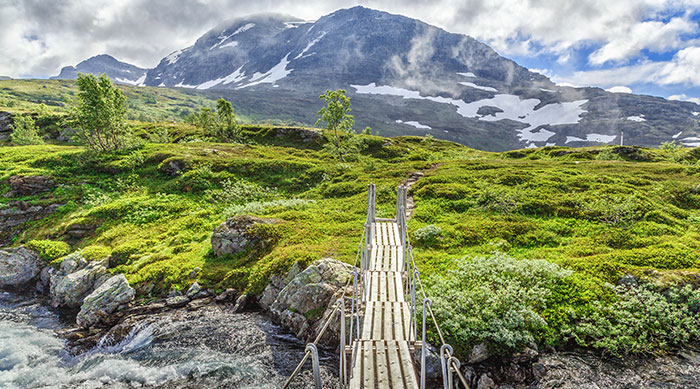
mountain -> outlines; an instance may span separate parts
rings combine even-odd
[[[98,75],[104,73],[113,80],[118,83],[134,85],[143,85],[146,78],[146,74],[147,70],[124,62],[119,61],[110,55],[102,54],[90,58],[81,62],[75,66],[67,66],[62,68],[59,75],[51,78],[54,79],[76,79],[78,73],[86,73]]]
[[[12,78],[8,76],[0,76],[0,80],[11,80]]]
[[[414,19],[361,7],[338,10],[312,23],[286,15],[266,14],[237,19],[210,30],[191,46],[168,55],[153,69],[148,70],[144,83],[150,86],[194,88],[213,98],[225,97],[231,100],[238,111],[250,117],[268,118],[295,124],[314,124],[320,104],[318,96],[327,89],[345,88],[351,96],[357,129],[369,126],[383,135],[427,134],[482,149],[495,151],[549,145],[584,146],[619,142],[623,130],[625,144],[656,146],[663,142],[676,140],[687,146],[699,146],[700,106],[689,102],[670,101],[657,97],[607,92],[599,88],[578,88],[558,86],[546,77],[501,56],[488,46],[466,35],[454,34]]]

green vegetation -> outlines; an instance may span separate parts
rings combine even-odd
[[[43,139],[38,135],[34,120],[30,115],[17,115],[13,121],[13,129],[11,137],[12,144],[23,146],[24,145],[36,145],[44,143]]]
[[[132,132],[145,141],[131,149],[97,154],[74,145],[54,144],[5,147],[0,154],[0,193],[9,191],[9,176],[46,174],[58,183],[51,192],[18,198],[0,197],[0,208],[13,207],[18,200],[31,205],[61,204],[57,211],[45,219],[29,223],[13,238],[16,244],[28,244],[49,261],[79,249],[90,260],[110,259],[111,271],[124,273],[143,300],[166,295],[173,289],[187,289],[194,281],[218,291],[231,287],[260,294],[272,274],[284,274],[296,261],[303,265],[326,256],[352,262],[366,215],[366,189],[369,182],[377,184],[378,217],[393,217],[396,185],[417,170],[425,173],[411,189],[417,207],[409,224],[416,260],[445,334],[462,356],[475,344],[485,342],[494,353],[509,353],[534,343],[562,348],[586,347],[614,354],[657,352],[699,340],[700,301],[698,269],[700,265],[700,151],[686,148],[660,149],[613,146],[576,149],[557,146],[492,154],[429,138],[408,137],[386,138],[364,134],[350,136],[356,151],[339,161],[332,138],[316,136],[308,129],[241,125],[238,143],[214,143],[201,127],[180,123],[130,123]],[[257,232],[274,243],[271,247],[222,258],[213,257],[210,240],[213,229],[228,217],[247,214],[274,218],[281,222],[260,227]],[[68,232],[77,225],[89,231],[84,237],[70,238]],[[627,286],[616,286],[623,277],[635,280]],[[197,266],[201,270],[193,280],[188,276]]]
[[[204,134],[215,140],[226,141],[238,141],[240,135],[241,127],[237,124],[236,119],[231,103],[222,98],[217,101],[216,111],[214,112],[208,108],[202,108],[199,113],[192,113],[185,118],[185,122],[195,126],[203,130]]]
[[[128,145],[130,134],[125,126],[126,112],[126,98],[122,92],[112,84],[111,80],[104,74],[97,77],[91,74],[79,74],[77,79],[78,91],[75,102],[71,112],[71,123],[79,130],[74,136],[79,142],[86,145],[93,151],[107,152],[122,149]]]
[[[344,154],[348,153],[350,148],[347,141],[351,136],[352,128],[354,124],[353,116],[348,113],[351,111],[350,104],[350,100],[346,95],[345,90],[340,89],[335,91],[328,90],[319,98],[327,104],[317,112],[319,117],[316,123],[317,127],[321,122],[326,122],[326,131],[323,133],[333,146],[333,150],[342,161],[345,162]],[[346,136],[341,136],[340,131]]]

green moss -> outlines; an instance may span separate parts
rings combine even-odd
[[[71,250],[71,246],[66,243],[61,241],[43,240],[32,240],[27,243],[27,247],[39,253],[42,258],[48,261],[52,261],[59,258],[63,257],[69,254]]]

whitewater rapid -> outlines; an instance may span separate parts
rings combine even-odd
[[[59,316],[37,301],[21,299],[8,293],[0,292],[0,388],[178,388],[209,387],[236,388],[279,388],[303,354],[303,344],[258,313],[235,314],[218,307],[205,308],[195,312],[174,312],[157,315],[133,328],[127,336],[117,342],[106,336],[93,350],[77,356],[69,355],[65,341],[55,335],[55,330],[66,327]],[[324,354],[324,379],[330,387],[334,386],[334,360],[331,354]],[[302,380],[295,387],[312,387],[310,379]]]

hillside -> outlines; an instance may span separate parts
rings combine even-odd
[[[414,172],[423,173],[410,191],[417,205],[409,226],[419,267],[435,297],[434,306],[450,340],[464,358],[478,342],[486,342],[493,354],[511,353],[533,343],[567,349],[578,345],[615,354],[656,352],[698,341],[697,318],[700,223],[699,154],[695,148],[662,150],[630,147],[567,148],[555,147],[499,153],[487,153],[431,138],[356,136],[362,151],[346,163],[340,163],[322,149],[323,141],[313,130],[247,126],[243,144],[189,142],[171,134],[170,144],[148,143],[134,150],[98,156],[76,146],[62,145],[3,147],[0,153],[0,192],[8,194],[0,199],[4,244],[26,244],[41,251],[48,261],[60,262],[66,253],[78,250],[90,261],[109,259],[110,272],[124,274],[142,302],[188,289],[195,282],[218,293],[228,288],[259,296],[272,275],[283,275],[296,262],[304,266],[327,256],[352,263],[365,217],[367,183],[377,183],[378,217],[392,217],[395,186]],[[255,231],[270,244],[233,255],[215,256],[211,241],[212,231],[227,217],[250,215],[277,220]],[[10,178],[39,175],[51,179],[46,191],[20,192]],[[156,132],[163,124],[152,124],[142,130]],[[184,126],[197,139],[197,129]],[[485,292],[492,288],[501,288],[499,294]]]
[[[697,146],[700,106],[692,102],[670,101],[658,97],[621,93],[611,93],[598,88],[577,88],[557,85],[541,74],[533,72],[502,56],[488,46],[468,36],[449,32],[418,20],[361,7],[337,10],[313,22],[304,22],[291,16],[272,14],[254,15],[224,23],[201,36],[194,43],[163,58],[155,68],[148,70],[144,85],[202,90],[210,96],[224,95],[249,116],[275,118],[304,125],[313,125],[317,97],[327,89],[346,88],[355,103],[358,128],[369,126],[382,135],[390,136],[427,134],[483,150],[498,151],[552,145],[576,147],[619,143],[622,130],[626,144],[653,146],[675,140],[687,146]],[[95,67],[90,72],[110,72],[112,68]]]

